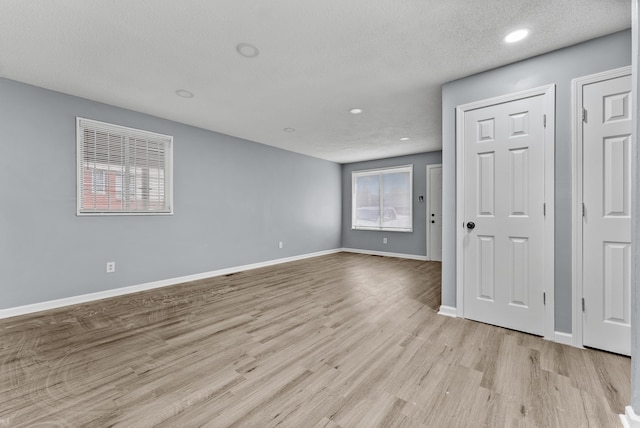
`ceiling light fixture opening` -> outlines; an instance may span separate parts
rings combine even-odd
[[[352,114],[360,114],[364,111],[362,109],[358,108],[352,108],[349,112]]]
[[[294,128],[290,128],[288,127],[283,129],[285,133],[286,132],[289,133],[295,132],[295,129]]]
[[[404,137],[400,138],[400,141],[408,141],[411,139],[408,137]]]
[[[239,43],[236,47],[236,51],[241,55],[247,58],[254,58],[258,56],[260,52],[259,52],[258,48],[253,45],[246,43]]]
[[[505,35],[504,41],[507,43],[514,43],[522,40],[528,36],[529,34],[529,30],[527,29],[519,29],[509,33],[506,37]]]
[[[183,89],[180,89],[175,91],[176,95],[177,95],[183,98],[193,98],[194,96],[195,95],[191,92],[187,90]]]

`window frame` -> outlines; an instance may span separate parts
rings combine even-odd
[[[351,229],[356,230],[381,231],[390,232],[401,232],[408,233],[413,232],[413,174],[414,164],[406,165],[353,171],[351,172],[352,186],[352,198]],[[403,172],[409,172],[409,208],[410,226],[406,228],[384,226],[384,219],[378,213],[379,226],[356,226],[357,204],[357,178],[368,176],[378,176],[380,181],[379,194],[379,201],[378,212],[384,212],[384,184],[383,176],[387,174],[399,173]]]
[[[174,214],[173,191],[173,136],[133,128],[76,116],[76,191],[76,215],[85,217],[98,216],[165,216]],[[117,209],[104,209],[96,210],[83,208],[83,181],[84,167],[82,146],[84,139],[83,133],[88,124],[93,124],[97,128],[116,134],[121,134],[130,138],[138,138],[158,142],[163,141],[165,154],[164,159],[163,181],[164,189],[164,207],[160,209],[140,211]],[[105,190],[110,193],[112,185],[106,183],[111,179],[109,169],[97,168],[94,170],[103,170],[105,175]],[[93,190],[93,169],[90,175],[92,181],[91,186]],[[114,196],[114,200],[122,200]]]

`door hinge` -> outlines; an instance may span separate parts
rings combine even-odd
[[[543,216],[546,216],[546,203],[543,203]]]
[[[543,127],[546,128],[547,121],[547,117],[545,113],[543,116]]]
[[[586,204],[582,203],[582,217],[585,217],[585,205]]]
[[[543,305],[546,305],[546,292],[543,292]]]
[[[582,303],[582,311],[585,312],[585,299],[583,298],[581,299]]]
[[[584,107],[582,110],[582,120],[585,124],[587,121],[587,111]]]

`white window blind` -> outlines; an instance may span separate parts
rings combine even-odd
[[[172,137],[83,118],[77,118],[78,204],[78,215],[123,214],[172,214]]]
[[[413,165],[398,167],[352,172],[352,229],[397,231],[406,232],[412,232],[412,181]]]

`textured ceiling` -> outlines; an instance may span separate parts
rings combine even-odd
[[[282,0],[0,0],[0,76],[325,159],[345,163],[441,149],[441,87],[442,83],[631,27],[631,0],[330,0],[316,1]],[[501,40],[509,31],[523,26],[532,30],[528,40],[509,46]],[[240,42],[255,45],[261,53],[256,58],[244,58],[235,49]],[[188,99],[175,95],[179,88],[196,94]],[[365,110],[359,115],[348,114],[354,106]]]

